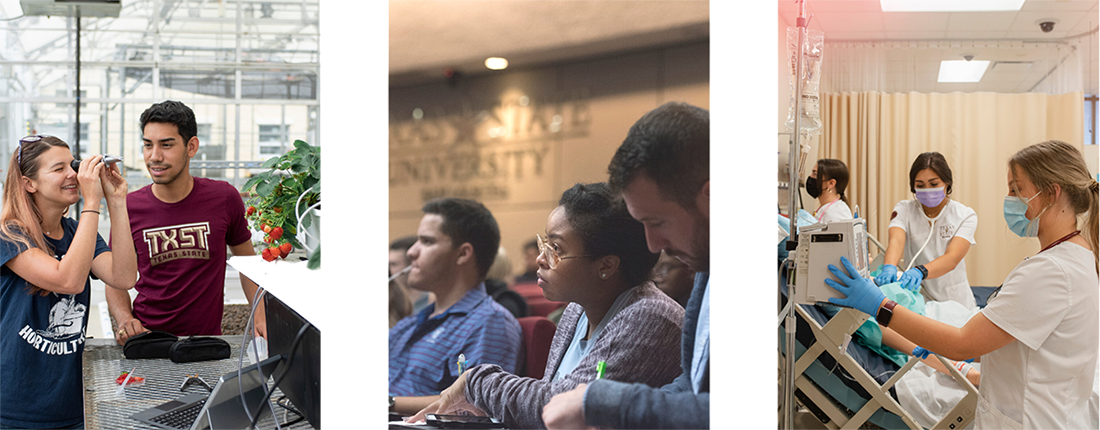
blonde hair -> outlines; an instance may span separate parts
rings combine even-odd
[[[53,147],[70,148],[65,142],[55,136],[42,136],[39,140],[32,142],[20,142],[19,147],[12,155],[4,185],[3,196],[3,206],[0,212],[0,238],[11,241],[22,247],[29,248],[36,247],[52,255],[54,250],[46,241],[41,225],[43,219],[40,211],[30,193],[26,192],[23,186],[23,178],[37,179],[41,155]],[[28,280],[27,285],[30,294],[38,293],[45,296],[49,292],[31,284]]]
[[[491,266],[486,274],[486,279],[494,279],[503,281],[508,285],[513,269],[512,264],[510,259],[507,255],[505,248],[500,246]]]
[[[1018,168],[1025,172],[1032,183],[1040,190],[1049,190],[1053,184],[1059,185],[1075,215],[1088,214],[1081,234],[1092,249],[1098,273],[1100,273],[1100,250],[1098,250],[1098,215],[1097,210],[1099,185],[1090,173],[1079,150],[1066,142],[1054,140],[1044,142],[1032,145],[1020,150],[1009,159],[1010,168]]]

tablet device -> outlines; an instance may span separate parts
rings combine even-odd
[[[438,428],[457,429],[502,429],[504,427],[501,421],[495,418],[469,415],[450,415],[426,414],[426,420],[427,424]]]

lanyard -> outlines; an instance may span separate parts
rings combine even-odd
[[[1045,247],[1038,253],[1048,250],[1061,243],[1072,238],[1080,233],[1080,229],[1075,231],[1070,233],[1066,235]]]

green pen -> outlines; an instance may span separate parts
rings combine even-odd
[[[597,367],[597,372],[596,379],[603,379],[605,372],[607,364],[606,361],[600,361],[598,362]]]

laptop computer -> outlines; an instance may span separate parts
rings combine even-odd
[[[239,381],[237,371],[232,371],[222,375],[210,393],[189,394],[134,414],[130,418],[164,429],[176,430],[233,429],[243,429],[248,427],[251,422],[241,402],[242,394],[253,416],[259,414],[263,418],[271,413],[269,399],[264,399],[264,387],[279,363],[281,356],[277,355],[261,362],[242,368]],[[265,379],[259,378],[261,370]]]

